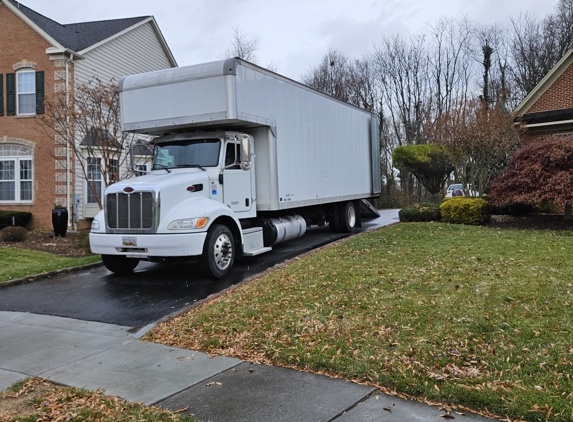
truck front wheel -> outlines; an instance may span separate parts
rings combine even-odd
[[[209,230],[200,260],[200,266],[204,275],[210,278],[221,278],[228,274],[234,262],[235,256],[234,240],[233,235],[229,228],[224,225],[215,224]]]
[[[120,255],[102,255],[102,260],[106,268],[110,271],[119,274],[126,274],[131,272],[135,269],[139,262],[139,259],[130,258]]]

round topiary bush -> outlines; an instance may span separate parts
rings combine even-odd
[[[491,216],[489,203],[483,199],[479,198],[454,197],[444,200],[440,206],[441,217],[443,222],[456,224],[479,225],[485,224],[489,222]]]
[[[429,203],[420,203],[418,204],[414,204],[400,210],[399,213],[399,218],[401,222],[417,222],[440,221],[440,210],[437,204]]]
[[[27,230],[23,227],[17,226],[8,226],[0,231],[1,239],[4,241],[10,241],[14,242],[25,241],[27,238],[28,234]]]

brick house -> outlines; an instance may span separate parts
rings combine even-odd
[[[518,106],[514,112],[516,121],[524,123],[526,131],[522,138],[523,142],[539,140],[551,135],[569,135],[573,133],[573,49],[570,49]]]
[[[78,200],[79,219],[93,217],[99,208],[97,204],[89,203],[87,182],[66,169],[71,167],[62,163],[73,163],[73,155],[57,136],[48,137],[39,130],[35,115],[43,113],[43,100],[58,92],[73,92],[75,86],[86,82],[96,76],[103,80],[119,80],[122,76],[173,67],[177,65],[154,18],[149,16],[61,25],[14,0],[0,0],[0,37],[3,41],[0,47],[0,209],[28,211],[33,214],[33,228],[51,228],[51,210],[58,204],[71,210],[74,195]]]

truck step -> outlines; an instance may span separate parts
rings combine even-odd
[[[377,209],[373,207],[371,203],[365,199],[361,199],[361,212],[364,217],[369,217],[373,218],[380,217],[380,215]]]
[[[244,229],[243,232],[244,244],[244,248],[243,252],[244,256],[253,256],[261,254],[272,250],[272,247],[265,247],[263,240],[263,231],[261,227],[253,227],[255,228]]]

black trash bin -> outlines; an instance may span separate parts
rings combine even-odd
[[[66,236],[68,221],[68,210],[65,208],[55,208],[52,212],[52,220],[54,232],[55,236],[65,237]]]

